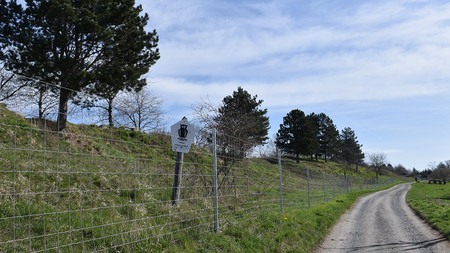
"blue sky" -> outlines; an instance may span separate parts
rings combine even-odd
[[[293,109],[326,114],[332,118],[339,129],[350,127],[355,130],[364,152],[382,152],[387,154],[389,162],[393,165],[401,164],[408,168],[422,170],[428,167],[429,163],[450,160],[450,5],[447,1],[393,0],[360,1],[352,0],[319,1],[279,0],[274,1],[262,0],[170,0],[138,1],[150,16],[149,29],[156,29],[160,37],[161,58],[152,68],[148,76],[150,88],[165,99],[165,110],[172,124],[185,116],[192,117],[191,105],[207,97],[216,105],[239,86],[264,100],[263,107],[268,109],[271,124],[270,137],[277,132],[284,116]]]

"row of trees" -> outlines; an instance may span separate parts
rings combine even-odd
[[[418,176],[425,179],[429,178],[436,179],[443,179],[450,180],[450,160],[446,160],[448,161],[438,163],[437,165],[433,162],[429,164],[429,168],[417,173]]]
[[[57,97],[58,114],[57,118],[59,131],[66,129],[69,101],[91,108],[95,104],[103,104],[108,116],[110,125],[113,125],[113,102],[122,91],[139,92],[147,83],[143,76],[160,57],[158,46],[159,39],[155,30],[148,33],[145,29],[149,18],[147,14],[141,15],[142,9],[141,5],[135,6],[135,0],[111,0],[89,1],[80,0],[66,1],[49,1],[27,0],[25,6],[14,0],[0,0],[0,65],[13,72],[27,77],[58,85],[56,86],[47,86],[31,81],[27,86],[34,86],[36,94],[51,94]],[[93,95],[88,97],[78,96],[80,91]],[[44,109],[40,107],[40,117]]]
[[[192,107],[197,119],[204,129],[216,128],[221,134],[218,145],[220,155],[225,158],[225,164],[229,160],[233,160],[250,155],[256,146],[266,144],[268,139],[269,121],[267,114],[267,109],[262,109],[261,105],[263,101],[252,95],[239,86],[231,96],[226,96],[219,106],[215,106],[208,100],[203,100]],[[306,116],[303,111],[296,109],[290,112],[284,117],[275,141],[276,147],[288,155],[294,155],[298,163],[300,156],[311,156],[311,158],[322,156],[326,159],[331,158],[345,162],[349,166],[353,165],[357,166],[363,162],[364,154],[361,149],[362,145],[358,143],[355,132],[349,127],[345,128],[339,133],[331,118],[323,113],[318,114],[312,113]],[[201,140],[207,140],[209,131],[205,131]]]
[[[299,156],[307,156],[316,157],[323,156],[326,162],[329,157],[340,160],[351,166],[355,165],[357,170],[359,164],[363,162],[364,158],[364,154],[361,149],[362,145],[358,143],[357,137],[354,131],[349,127],[344,128],[340,133],[330,117],[323,113],[317,114],[313,113],[306,115],[302,110],[294,109],[285,116],[276,137],[276,145],[284,152],[288,154],[293,154],[299,163]]]

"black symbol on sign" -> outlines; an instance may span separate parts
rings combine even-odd
[[[180,124],[180,129],[178,131],[179,139],[182,140],[186,140],[186,137],[188,133],[187,126],[188,125]]]

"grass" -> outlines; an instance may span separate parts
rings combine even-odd
[[[170,205],[175,154],[171,149],[169,136],[161,134],[149,134],[95,125],[69,124],[64,133],[53,131],[55,122],[26,119],[0,105],[0,252],[17,252],[40,251],[55,252],[108,251],[113,252],[180,251],[205,252],[224,251],[239,252],[264,251],[270,241],[273,245],[268,251],[307,251],[313,248],[343,211],[351,205],[358,194],[366,193],[368,188],[378,188],[371,179],[374,175],[365,168],[351,172],[353,193],[342,195],[345,191],[343,177],[326,177],[326,197],[328,201],[324,204],[323,173],[342,173],[345,168],[337,163],[303,159],[299,165],[289,158],[283,158],[283,194],[285,213],[279,213],[278,161],[271,159],[254,158],[238,162],[227,176],[219,175],[219,182],[225,182],[219,190],[219,206],[221,234],[210,233],[213,228],[211,154],[205,149],[194,147],[184,160],[181,199],[179,207]],[[306,167],[310,168],[312,208],[307,210]],[[219,159],[219,168],[224,169]],[[334,196],[339,199],[330,201]]]
[[[361,190],[340,196],[333,200],[325,203],[315,205],[311,208],[297,209],[289,209],[283,212],[277,211],[255,213],[254,217],[242,220],[235,220],[231,226],[227,226],[221,229],[221,233],[214,233],[198,234],[191,238],[184,236],[178,237],[175,243],[163,246],[169,248],[159,248],[155,251],[162,250],[166,250],[169,252],[310,252],[314,251],[337,221],[342,214],[351,207],[357,198],[362,195],[376,191],[377,190]]]
[[[429,223],[433,227],[450,240],[450,184],[440,185],[442,184],[429,184],[424,182],[412,184],[412,187],[407,194],[406,198],[409,205],[415,210],[417,214]]]

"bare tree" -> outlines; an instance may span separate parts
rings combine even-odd
[[[52,87],[54,90],[56,86],[49,85],[20,75],[15,74],[0,67],[0,102],[4,102],[16,108],[19,107],[27,107],[32,106],[33,110],[27,112],[30,117],[36,117],[39,119],[47,118],[51,111],[56,108],[58,99],[56,95],[49,91]]]
[[[441,179],[445,184],[447,180],[450,179],[450,168],[448,168],[446,163],[440,162],[437,166],[432,172],[430,176],[435,179]]]
[[[163,100],[146,89],[137,92],[135,91],[121,93],[116,99],[116,103],[115,107],[116,113],[116,122],[120,125],[140,131],[147,131],[147,132],[156,130],[162,123],[163,119],[163,113],[162,108]]]
[[[369,154],[368,158],[369,156],[370,165],[374,167],[375,169],[377,179],[378,181],[379,175],[381,175],[381,171],[384,165],[385,166],[387,162],[387,155],[383,153],[371,153],[373,154]]]
[[[437,163],[434,161],[428,163],[428,168],[432,171],[436,169],[437,167]]]
[[[11,72],[7,71],[2,67],[0,65],[0,102],[3,102],[7,100],[17,96],[21,90],[22,90],[29,85],[29,81]]]
[[[38,112],[34,111],[32,117],[36,117],[41,120],[49,118],[51,113],[55,113],[58,105],[58,96],[48,90],[50,89],[45,85],[40,86],[32,87],[26,89],[26,90],[21,97],[23,97],[32,104],[37,105],[37,111]]]
[[[209,147],[209,142],[211,139],[211,134],[210,130],[214,128],[216,124],[214,120],[218,115],[218,104],[216,107],[210,100],[208,96],[206,99],[201,99],[198,103],[191,105],[190,109],[193,111],[194,117],[194,121],[198,123],[199,129],[195,141],[195,145],[200,147],[205,148]]]
[[[270,158],[277,157],[278,154],[278,150],[276,144],[276,135],[275,135],[271,138],[269,138],[268,143],[263,146],[259,146],[257,147],[259,148],[255,149],[254,154],[256,157],[265,158]]]

